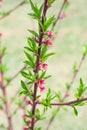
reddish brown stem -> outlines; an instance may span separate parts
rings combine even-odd
[[[4,101],[5,107],[5,113],[7,118],[8,124],[8,130],[13,130],[12,121],[11,114],[10,116],[9,103],[8,101],[6,89],[4,83],[4,74],[2,70],[0,72],[0,85],[2,90],[3,96],[5,99],[5,103]],[[0,66],[2,63],[2,54],[1,50],[0,51]],[[0,43],[0,49],[1,49],[1,42]]]
[[[39,68],[40,59],[41,47],[43,37],[44,33],[43,35],[43,30],[44,29],[40,28],[40,32],[39,45],[38,44],[39,47],[37,55],[36,66],[35,74],[38,74]],[[39,83],[35,83],[34,86],[34,90],[33,101],[32,110],[32,114],[35,115],[36,104],[35,100],[36,101],[37,90],[38,84]],[[46,15],[47,9],[48,7],[47,6],[48,0],[45,0],[44,3],[44,8],[42,18],[42,25],[44,23],[44,19]],[[32,118],[32,121],[31,130],[34,130],[34,126],[35,122],[34,123],[34,118]],[[38,76],[37,75],[36,80],[38,80]]]
[[[66,2],[64,0],[59,11],[56,19],[54,23],[53,22],[52,30],[53,30],[55,26],[58,22],[60,18],[62,12],[65,4]]]
[[[79,99],[78,99],[67,102],[61,102],[57,103],[53,102],[55,103],[50,103],[50,105],[55,106],[70,106],[80,102],[86,102],[87,101],[87,97]],[[37,102],[37,104],[41,104],[41,102]]]

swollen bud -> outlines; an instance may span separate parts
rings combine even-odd
[[[27,130],[29,129],[24,127],[23,130]]]
[[[54,35],[52,31],[48,31],[47,34],[47,35],[49,38],[53,38]]]

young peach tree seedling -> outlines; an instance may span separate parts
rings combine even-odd
[[[53,106],[64,105],[71,106],[74,110],[75,115],[78,115],[78,112],[75,106],[84,105],[83,102],[87,100],[87,98],[84,98],[83,100],[82,96],[84,92],[87,88],[85,84],[83,82],[82,77],[80,80],[80,84],[75,95],[76,99],[76,100],[64,103],[52,103],[52,101],[54,98],[58,98],[57,94],[54,95],[53,96],[50,87],[47,91],[46,97],[44,98],[42,98],[42,91],[43,93],[46,89],[45,80],[51,76],[49,75],[47,75],[46,72],[48,67],[47,60],[50,56],[54,55],[54,52],[50,52],[51,48],[49,47],[53,45],[53,40],[54,34],[51,30],[50,28],[55,25],[55,21],[56,23],[58,19],[55,19],[54,15],[49,18],[47,16],[47,12],[55,1],[56,0],[44,0],[44,1],[40,6],[40,7],[33,3],[32,0],[29,0],[31,5],[32,13],[29,13],[30,16],[37,21],[38,25],[38,29],[37,31],[31,30],[27,30],[31,33],[32,37],[28,37],[27,40],[28,44],[25,48],[25,51],[24,51],[27,58],[25,61],[26,67],[26,69],[25,70],[21,72],[22,76],[26,79],[26,81],[25,83],[22,79],[21,82],[22,90],[19,95],[20,95],[24,94],[26,97],[26,101],[27,109],[23,117],[25,124],[24,130],[42,130],[42,128],[41,127],[37,127],[36,124],[39,121],[43,119],[45,119],[44,114],[47,109],[52,107]],[[64,5],[64,4],[68,2],[69,1],[65,0],[64,1],[63,5],[60,11],[58,16],[60,16],[61,11]],[[43,110],[40,110],[37,105],[39,105],[43,106]],[[69,84],[67,87],[68,91],[70,87],[70,85]]]

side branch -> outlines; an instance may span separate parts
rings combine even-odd
[[[60,18],[62,12],[64,8],[64,6],[66,2],[64,0],[59,11],[56,19],[54,23],[53,22],[52,30],[54,30],[54,28],[58,22]]]
[[[82,102],[86,102],[87,101],[87,97],[79,99],[78,99],[67,102],[63,102],[57,103],[53,102],[55,103],[50,103],[50,105],[55,106],[69,106]],[[41,102],[37,102],[37,104],[43,104]]]
[[[26,65],[24,66],[14,75],[13,76],[10,80],[9,83],[8,83],[4,86],[7,87],[16,77],[17,79],[17,77],[20,73],[22,71],[26,68]]]
[[[64,96],[61,100],[62,103],[67,97],[67,95],[70,89],[71,89],[74,82],[77,76],[79,71],[80,71],[81,67],[86,56],[83,54],[81,59],[79,63],[77,71],[75,71],[71,80],[70,85],[66,92]],[[50,120],[46,129],[47,130],[48,130],[50,126],[54,120],[54,119],[56,115],[53,115]],[[58,105],[57,111],[58,110],[59,111],[62,106],[63,105]]]
[[[70,106],[77,103],[82,102],[86,102],[87,101],[87,97],[85,98],[77,99],[72,101],[61,103],[52,103],[49,105],[56,106],[64,106],[62,105],[66,106],[64,105],[69,106]]]
[[[5,14],[0,17],[0,21],[1,20],[7,17],[8,16],[17,9],[21,6],[25,4],[27,2],[24,0],[16,6],[12,9],[11,8],[10,12]]]

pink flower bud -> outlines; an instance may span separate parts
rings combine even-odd
[[[26,103],[27,105],[32,104],[30,100],[26,100]]]
[[[69,91],[67,94],[66,92],[66,97],[70,96],[70,95]]]
[[[34,122],[37,122],[38,120],[39,119],[35,117],[34,120]]]
[[[65,3],[69,1],[68,0],[64,0]]]
[[[44,92],[46,88],[43,86],[40,87],[40,92]]]
[[[23,130],[27,130],[29,129],[24,127]]]
[[[48,45],[52,45],[53,44],[51,40],[49,39],[45,41],[44,44]]]
[[[66,17],[67,15],[65,13],[60,16],[59,15],[59,19],[62,19]]]
[[[25,114],[21,117],[24,119],[26,119],[27,115]]]
[[[29,127],[31,127],[32,123],[31,119],[30,121],[29,119]]]
[[[43,79],[42,78],[39,82],[40,86],[44,84],[45,84],[45,80]]]
[[[53,38],[54,35],[52,31],[48,31],[47,34],[49,38]]]
[[[45,85],[45,80],[43,79],[42,78],[39,82],[39,84],[40,92],[44,92],[45,90],[44,83]]]
[[[42,69],[47,70],[48,64],[44,63],[41,64]]]
[[[0,2],[3,2],[3,0],[0,0]]]

